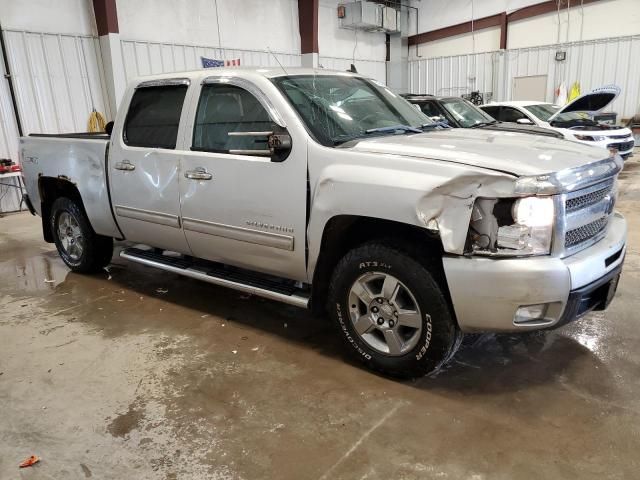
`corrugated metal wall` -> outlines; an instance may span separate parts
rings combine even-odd
[[[411,93],[430,94],[444,96],[458,96],[477,90],[483,92],[492,92],[494,88],[493,84],[494,72],[494,64],[497,60],[498,51],[472,55],[463,55],[415,60],[409,61],[409,88]]]
[[[87,123],[93,108],[109,117],[103,71],[97,37],[33,32],[18,30],[5,30],[4,34],[17,102],[24,133],[57,133],[87,130]],[[2,114],[2,122],[0,130],[0,156],[17,160],[17,132],[7,82],[3,80],[0,87],[0,110]],[[18,208],[18,195],[12,190],[0,191],[0,211],[11,211]]]
[[[121,44],[126,78],[130,79],[140,75],[148,75],[198,69],[201,68],[201,57],[216,59],[240,59],[242,66],[265,66],[278,67],[279,63],[285,67],[301,66],[301,55],[296,53],[274,52],[259,50],[225,49],[210,46],[164,43],[130,40],[122,40]],[[384,82],[386,75],[385,61],[355,59],[359,73]],[[335,70],[347,70],[350,66],[352,59],[333,57],[320,57],[319,61],[325,68]]]
[[[180,44],[162,43],[128,40],[121,41],[125,73],[128,80],[140,75],[147,75],[199,69],[202,68],[201,57],[216,59],[240,59],[242,66],[278,66],[278,62],[284,66],[299,66],[301,61],[301,54],[276,52],[230,49],[223,49],[215,47]]]
[[[629,118],[640,111],[640,44],[640,36],[628,36],[556,45],[508,50],[469,55],[413,60],[409,62],[410,92],[415,93],[431,93],[437,95],[460,95],[475,90],[492,93],[495,100],[512,100],[513,78],[522,76],[547,75],[547,101],[552,102],[558,85],[564,80],[569,88],[574,81],[579,81],[583,93],[606,84],[617,84],[622,90],[620,97],[607,109],[618,113],[618,118]],[[568,59],[563,62],[555,62],[556,50],[566,50]]]
[[[9,30],[5,30],[5,39],[19,108],[25,134],[32,133],[53,133],[77,131],[86,131],[88,119],[93,107],[110,118],[111,114],[105,101],[106,92],[98,40],[94,37]]]
[[[511,98],[514,77],[537,75],[547,75],[547,101],[554,101],[554,92],[561,81],[565,81],[568,89],[574,81],[579,81],[583,93],[600,86],[608,84],[615,84],[622,88],[621,96],[606,110],[617,112],[619,118],[628,118],[640,111],[640,62],[640,36],[631,36],[572,43],[567,45],[529,48],[508,51],[505,60],[505,79],[500,84],[500,95],[507,99]],[[555,62],[555,54],[558,49],[567,51],[567,60],[563,62]]]

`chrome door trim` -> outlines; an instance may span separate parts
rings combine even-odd
[[[180,228],[180,220],[178,216],[170,214],[124,206],[119,205],[115,205],[116,215],[122,217],[129,218],[146,222],[164,225],[176,228]]]
[[[261,104],[269,114],[272,120],[281,127],[286,128],[286,123],[266,94],[252,82],[240,77],[228,76],[212,76],[206,78],[202,81],[202,85],[212,84],[231,85],[236,86],[245,90],[252,94]]]
[[[221,237],[228,238],[234,240],[291,251],[294,249],[294,237],[275,233],[211,222],[189,218],[183,218],[182,223],[184,230]]]
[[[172,78],[168,79],[164,79],[144,81],[137,85],[134,89],[145,88],[163,86],[189,86],[191,82],[189,78]]]

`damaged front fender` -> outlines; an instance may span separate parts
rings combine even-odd
[[[445,253],[463,254],[474,202],[477,197],[504,196],[513,195],[516,177],[506,173],[435,160],[400,157],[395,155],[375,155],[333,150],[334,162],[319,169],[314,168],[319,162],[310,161],[311,205],[308,229],[309,267],[308,278],[312,278],[320,251],[324,228],[331,218],[340,215],[360,216],[395,221],[427,229],[439,233]]]

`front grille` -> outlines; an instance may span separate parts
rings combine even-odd
[[[566,212],[572,212],[590,206],[599,202],[608,194],[612,191],[613,183],[609,183],[609,184],[600,189],[587,193],[583,195],[567,199],[565,205]]]
[[[608,215],[595,221],[572,230],[567,231],[565,235],[565,248],[570,248],[575,246],[592,238],[604,230],[609,220]]]
[[[562,221],[558,234],[558,239],[564,254],[571,254],[590,245],[604,234],[615,205],[617,193],[615,176],[594,185],[568,193],[563,196]]]
[[[628,142],[616,143],[612,143],[607,145],[607,148],[614,148],[618,150],[619,151],[626,151],[631,149],[634,145],[634,141],[630,141]]]

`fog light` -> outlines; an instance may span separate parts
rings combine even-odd
[[[548,304],[534,304],[536,305],[521,306],[516,312],[514,319],[514,324],[524,324],[537,321],[544,320],[547,313],[548,308]]]

